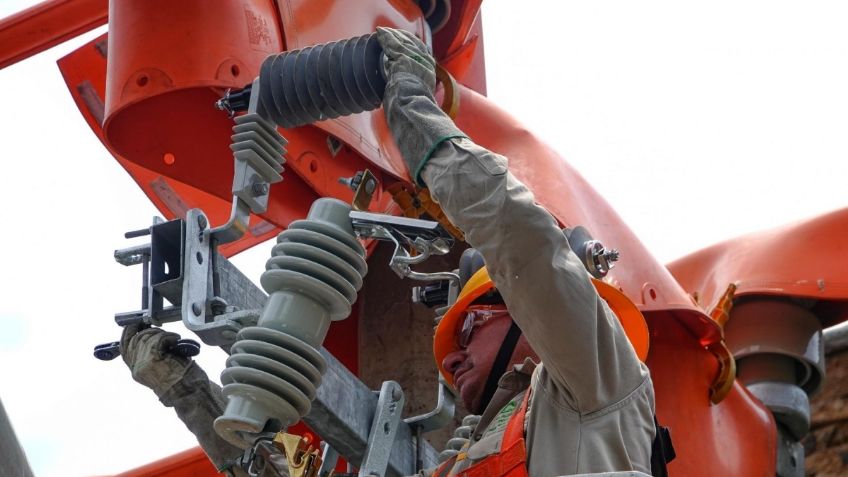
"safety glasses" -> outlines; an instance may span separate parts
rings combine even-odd
[[[461,348],[465,348],[469,343],[473,334],[474,329],[484,324],[492,318],[509,315],[508,310],[502,306],[497,306],[493,307],[477,308],[467,311],[460,333],[458,341]]]

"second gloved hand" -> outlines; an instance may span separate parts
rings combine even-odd
[[[222,414],[225,403],[220,386],[209,380],[207,375],[192,359],[175,354],[172,350],[181,336],[156,328],[142,329],[141,324],[125,327],[120,344],[122,356],[131,372],[133,379],[154,391],[161,403],[174,409],[178,417],[195,436],[206,454],[219,471],[226,471],[226,475],[247,476],[235,464],[235,460],[242,456],[243,451],[220,438],[214,430],[214,420]]]
[[[427,48],[417,37],[406,31],[387,28],[378,28],[377,38],[383,48],[385,56],[384,68],[387,78],[387,84],[383,100],[383,107],[387,122],[413,180],[420,186],[419,174],[438,145],[449,139],[466,137],[436,103],[433,94],[435,83],[435,60],[429,53]]]
[[[141,325],[131,325],[124,328],[121,340],[121,353],[125,362],[130,369],[134,380],[153,390],[160,399],[177,383],[183,378],[192,363],[190,358],[183,357],[170,352],[180,338],[178,334],[157,328],[151,328],[140,330]]]

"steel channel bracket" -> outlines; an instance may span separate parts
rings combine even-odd
[[[399,384],[393,381],[386,381],[382,385],[377,403],[376,411],[374,416],[364,457],[359,469],[359,477],[366,477],[373,476],[380,477],[386,475],[386,470],[399,425],[401,421],[400,416],[403,410],[405,399],[403,392]]]

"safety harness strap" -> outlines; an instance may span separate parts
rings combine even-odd
[[[506,371],[522,332],[516,323],[512,321],[508,332],[501,347],[495,359],[485,385],[481,401],[481,405],[485,408],[489,403],[498,387],[498,383],[500,379]]]
[[[651,472],[653,477],[668,477],[667,464],[673,460],[676,456],[673,446],[668,428],[659,425],[656,416],[654,416],[656,435],[652,444],[651,465]]]

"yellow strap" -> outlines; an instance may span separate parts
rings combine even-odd
[[[404,216],[412,218],[419,218],[425,214],[442,225],[454,238],[461,241],[465,240],[463,232],[450,222],[439,205],[431,197],[428,189],[413,188],[405,183],[398,182],[385,189],[392,194],[393,199],[401,209]]]

